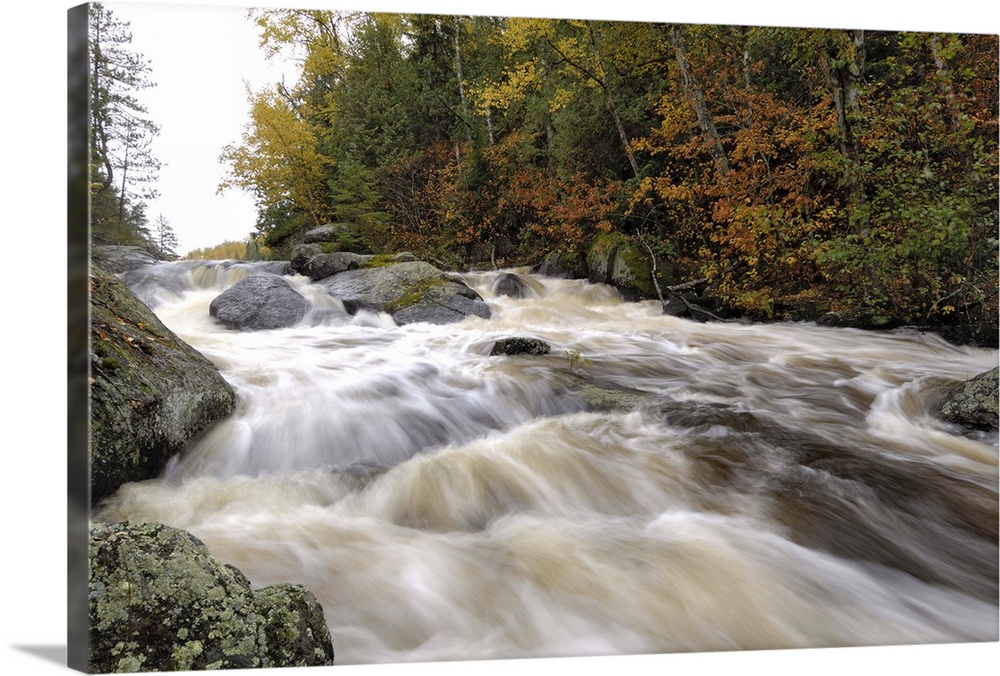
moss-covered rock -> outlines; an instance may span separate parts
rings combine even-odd
[[[534,271],[538,274],[551,277],[573,279],[584,279],[588,278],[587,260],[585,255],[579,252],[554,251],[547,254]]]
[[[98,673],[328,665],[334,662],[333,646],[320,604],[312,593],[300,585],[278,585],[255,592],[240,570],[215,560],[201,541],[185,531],[154,523],[92,523],[89,540],[89,670]]]
[[[620,232],[600,233],[595,239],[586,257],[589,281],[614,286],[621,294],[624,299],[630,301],[654,299],[658,298],[657,283],[662,287],[672,282],[672,262],[661,259],[656,260],[656,279],[654,283],[653,266],[649,253],[640,249],[638,245]]]
[[[170,457],[180,452],[189,440],[232,412],[236,401],[234,392],[212,363],[166,328],[147,306],[140,301],[119,278],[94,265],[89,278],[91,297],[90,344],[90,399],[91,405],[90,448],[91,500],[93,504],[112,494],[124,483],[154,478],[161,473]]]
[[[399,325],[421,322],[443,324],[459,321],[471,315],[487,318],[491,315],[489,307],[475,291],[432,265],[422,261],[378,265],[339,273],[319,282],[331,295],[340,299],[349,312],[364,310],[390,313]]]

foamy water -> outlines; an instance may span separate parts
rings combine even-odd
[[[127,485],[95,515],[101,520],[153,520],[189,530],[258,586],[282,582],[305,583],[323,603],[339,663],[354,663],[978,641],[997,641],[997,437],[964,438],[931,414],[944,386],[996,366],[998,351],[951,346],[931,335],[876,333],[802,325],[701,324],[660,314],[658,303],[624,303],[609,287],[521,274],[531,290],[523,300],[492,296],[495,273],[469,274],[465,279],[491,304],[492,319],[469,318],[457,324],[396,326],[388,315],[353,315],[302,276],[288,278],[313,307],[298,327],[243,333],[225,329],[208,315],[210,300],[255,266],[185,263],[157,266],[128,280],[168,326],[217,365],[239,396],[238,410],[174,460],[162,479]],[[638,410],[614,413],[591,411],[574,388],[579,375],[600,386],[648,394]],[[553,347],[545,356],[489,357],[494,341],[511,336],[539,337]]]

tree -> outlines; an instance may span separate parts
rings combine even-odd
[[[295,100],[283,94],[280,89],[266,89],[251,96],[251,122],[246,125],[241,145],[231,144],[223,149],[219,160],[228,166],[228,171],[219,187],[219,192],[236,187],[249,191],[255,197],[259,212],[282,217],[262,224],[260,234],[271,237],[269,243],[279,242],[298,228],[323,224],[330,216],[330,201],[327,187],[328,169],[333,163],[333,159],[321,153],[315,128],[303,115]]]
[[[164,216],[161,213],[154,222],[152,233],[153,240],[161,257],[168,259],[176,259],[178,256],[176,249],[179,243],[172,227]]]
[[[90,84],[91,98],[90,114],[91,194],[92,198],[91,227],[96,239],[131,244],[143,240],[144,209],[136,207],[142,200],[156,197],[151,186],[161,165],[151,152],[151,142],[160,129],[147,116],[148,111],[136,97],[136,93],[153,85],[148,76],[151,71],[150,63],[140,55],[128,49],[132,36],[127,22],[120,21],[100,3],[90,5],[89,22]]]

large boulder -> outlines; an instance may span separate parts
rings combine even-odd
[[[304,317],[308,309],[308,304],[304,297],[292,288],[286,279],[278,275],[265,272],[257,272],[238,282],[211,301],[209,310],[211,315],[230,328],[242,330],[267,330],[283,328],[295,325]]]
[[[946,392],[939,405],[939,415],[943,420],[972,430],[993,431],[997,430],[1000,419],[998,412],[998,401],[1000,401],[1000,386],[998,382],[999,367],[978,375],[971,379],[951,386]]]
[[[475,291],[426,262],[415,261],[379,265],[342,272],[318,282],[331,295],[340,299],[351,314],[363,310],[390,313],[398,325],[421,322],[443,324],[459,321],[471,315],[487,318],[491,316],[490,308]]]
[[[672,267],[670,262],[662,259],[657,259],[655,282],[653,268],[649,255],[641,250],[632,240],[618,233],[602,233],[595,238],[586,256],[589,282],[613,285],[625,300],[632,301],[658,298],[657,285],[662,287],[671,283]]]
[[[116,274],[121,274],[163,262],[147,250],[136,246],[114,245],[101,245],[92,247],[91,255],[94,262],[104,269]]]
[[[154,478],[162,472],[171,456],[180,452],[189,440],[232,412],[236,401],[234,392],[212,363],[166,328],[147,306],[142,303],[119,278],[97,266],[92,266],[89,280],[91,295],[90,341],[90,443],[91,499],[93,505],[114,493],[123,483]]]
[[[540,275],[558,278],[579,279],[586,279],[588,275],[587,262],[585,255],[575,252],[551,251],[533,271]]]
[[[364,266],[372,260],[375,256],[346,252],[335,252],[331,253],[320,253],[309,256],[295,256],[291,263],[291,268],[295,271],[316,281],[350,270],[357,269]],[[316,245],[305,245],[298,250],[299,253],[306,247],[311,247]]]
[[[188,532],[156,523],[92,523],[89,538],[89,670],[94,673],[314,666],[334,664],[334,651],[321,606],[313,594],[301,585],[281,584],[254,591],[246,577],[238,570],[215,559],[202,542]]]

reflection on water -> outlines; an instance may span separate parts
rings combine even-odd
[[[491,305],[493,317],[444,326],[417,324],[397,327],[387,315],[353,315],[301,276],[288,278],[314,308],[296,328],[242,333],[221,328],[207,313],[212,298],[247,273],[246,266],[177,263],[134,274],[129,280],[169,327],[217,364],[240,398],[239,409],[174,461],[162,479],[124,486],[97,518],[155,520],[192,531],[221,559],[240,568],[257,585],[296,581],[310,586],[323,604],[340,663],[925,643],[997,640],[997,437],[962,438],[930,414],[944,385],[994,367],[997,351],[954,347],[930,335],[873,333],[802,325],[700,324],[659,314],[658,303],[623,303],[609,287],[527,275],[525,298],[492,295],[497,272],[465,277]],[[638,410],[612,413],[589,410],[567,376],[582,371],[592,385],[648,393]],[[493,341],[510,336],[540,337],[554,348],[544,357],[489,357]]]

